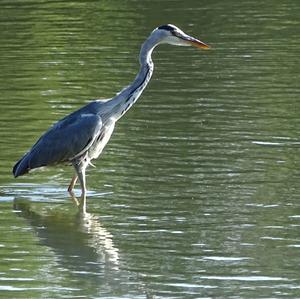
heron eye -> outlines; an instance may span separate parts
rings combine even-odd
[[[180,38],[180,36],[178,32],[174,30],[174,31],[171,32],[173,36],[175,36],[179,38]]]

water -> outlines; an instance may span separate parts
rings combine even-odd
[[[0,224],[0,298],[300,298],[300,280],[299,129],[299,8],[298,1],[107,1],[24,1],[1,1],[0,18],[0,99],[1,103],[0,126]],[[84,217],[79,215],[66,190],[74,170],[68,167],[49,168],[17,179],[12,178],[11,169],[14,163],[53,122],[93,99],[111,97],[133,79],[138,68],[137,57],[140,45],[153,28],[169,21],[212,46],[211,52],[163,45],[154,53],[155,71],[151,82],[139,101],[118,124],[114,134],[103,155],[88,172],[88,214]]]

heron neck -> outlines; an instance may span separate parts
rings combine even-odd
[[[152,75],[153,71],[153,63],[151,57],[152,52],[155,46],[147,39],[143,45],[142,45],[139,57],[140,67],[139,71],[134,80],[130,85],[125,88],[111,100],[113,114],[112,116],[117,120],[126,113],[137,100],[147,85]]]

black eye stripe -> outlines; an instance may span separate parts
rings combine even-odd
[[[175,28],[169,25],[163,25],[159,27],[158,28],[158,29],[170,31],[173,33],[174,29]]]

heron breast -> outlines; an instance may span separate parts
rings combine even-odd
[[[103,126],[100,131],[94,142],[88,151],[88,155],[90,159],[95,159],[99,157],[105,146],[109,140],[111,136],[114,129],[115,124],[114,122],[110,122],[112,123]]]

